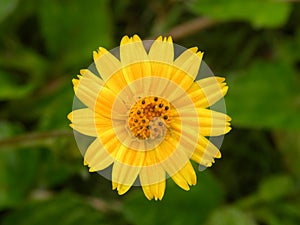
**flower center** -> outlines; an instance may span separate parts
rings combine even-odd
[[[170,125],[172,113],[171,106],[169,102],[159,97],[149,96],[150,97],[145,97],[139,100],[131,107],[128,120],[129,127],[133,135],[138,138],[143,140],[148,139],[153,139],[163,137],[165,136],[167,129]]]

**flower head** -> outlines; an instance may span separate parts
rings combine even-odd
[[[176,184],[185,190],[189,190],[189,186],[196,184],[196,174],[191,164],[190,159],[206,167],[211,166],[215,158],[221,158],[220,150],[206,137],[223,135],[230,131],[230,117],[223,113],[208,109],[226,94],[228,88],[224,82],[224,78],[211,76],[200,80],[196,80],[199,70],[203,54],[195,48],[187,49],[176,57],[171,37],[165,38],[159,37],[147,48],[148,42],[144,42],[135,34],[133,37],[124,36],[121,41],[119,52],[114,54],[101,47],[94,54],[94,62],[96,69],[81,70],[78,79],[73,79],[75,95],[86,107],[73,110],[68,116],[71,122],[71,126],[75,131],[88,136],[95,137],[84,153],[84,163],[93,171],[102,171],[111,166],[112,170],[110,177],[113,189],[117,189],[119,194],[124,194],[137,180],[141,186],[147,199],[162,199],[165,189],[167,175],[171,177]]]

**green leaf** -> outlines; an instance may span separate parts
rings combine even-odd
[[[19,204],[23,200],[27,193],[34,184],[34,183],[38,169],[38,152],[32,149],[27,148],[19,149],[12,149],[14,148],[0,146],[0,209],[9,207],[13,207]],[[17,124],[9,123],[4,121],[0,121],[0,140],[10,137],[22,132],[23,130],[21,126]]]
[[[23,200],[27,193],[34,184],[37,175],[39,159],[37,150],[31,149],[27,149],[27,148],[15,150],[10,148],[8,149],[4,149],[2,148],[0,152],[0,208],[13,207],[19,204]]]
[[[254,216],[261,224],[280,225],[284,224],[285,225],[296,225],[300,223],[299,207],[299,203],[298,199],[294,198],[288,198],[287,197],[288,201],[283,200],[276,202],[276,204],[273,203],[265,205],[266,204],[260,204],[256,206],[254,210],[252,210],[253,217]]]
[[[74,94],[71,82],[71,77],[70,80],[61,84],[54,93],[39,100],[36,111],[40,110],[40,117],[39,130],[46,130],[60,128],[65,128],[69,129],[69,121],[67,118],[68,113],[72,112],[72,105]]]
[[[270,177],[262,182],[258,190],[258,194],[262,200],[267,201],[275,201],[287,196],[292,193],[294,189],[294,185],[291,179],[288,175],[277,175]]]
[[[282,156],[282,160],[284,161],[285,167],[289,172],[300,179],[300,162],[299,164],[300,158],[300,150],[299,152],[300,146],[300,132],[296,132],[292,131],[288,132],[278,131],[279,132],[274,132],[274,140]]]
[[[264,0],[248,0],[244,1],[238,0],[216,0],[212,1],[208,0],[195,0],[197,1],[192,1],[191,8],[196,13],[207,16],[219,21],[232,21],[237,20],[246,21],[250,22],[253,26],[258,28],[262,27],[266,27],[270,28],[277,27],[281,26],[285,24],[288,18],[291,11],[291,5],[286,1]]]
[[[73,66],[79,63],[79,64],[92,58],[92,51],[99,47],[99,45],[106,47],[110,47],[112,42],[111,40],[112,26],[107,0],[93,0],[86,2],[79,0],[68,0],[64,1],[54,0],[42,0],[39,4],[39,16],[42,35],[45,40],[48,51],[57,63],[65,67],[68,66]]]
[[[242,211],[236,208],[232,207],[228,207],[226,208],[219,208],[213,213],[211,215],[205,225],[255,225],[257,224],[254,219]]]
[[[5,216],[3,220],[3,225],[9,225],[13,224],[24,225],[54,225],[52,224],[61,225],[76,225],[80,224],[95,225],[108,224],[104,222],[104,216],[100,212],[88,205],[86,201],[78,196],[74,194],[69,193],[65,193],[54,197],[48,200],[37,202],[33,202],[26,205],[16,211],[14,211]]]
[[[297,63],[297,62],[300,58],[300,29],[298,29],[295,35],[286,37],[284,39],[283,37],[276,39],[275,46],[276,51],[278,51],[278,55],[280,55],[281,59],[289,63]]]
[[[7,16],[9,16],[16,8],[18,4],[19,0],[0,0],[0,25],[1,23],[1,22],[5,20]]]
[[[70,149],[66,150],[62,147],[58,145],[56,140],[53,145],[57,148],[56,151],[43,149],[41,151],[41,158],[43,159],[43,163],[40,163],[39,168],[39,183],[44,187],[51,188],[66,184],[67,181],[79,171],[82,167],[82,160],[74,160],[74,156],[70,153]],[[63,158],[62,154],[66,152],[64,151],[68,151],[68,155]]]
[[[0,140],[14,136],[14,135],[22,133],[23,129],[21,128],[23,127],[18,124],[11,123],[7,121],[4,121],[0,120],[0,131],[1,129],[0,136]]]
[[[126,200],[124,206],[125,217],[134,225],[151,225],[154,223],[157,225],[175,225],[186,224],[187,220],[189,225],[197,225],[202,223],[213,209],[220,205],[223,198],[223,193],[221,188],[212,175],[210,175],[207,171],[198,174],[198,182],[197,186],[191,188],[191,190],[187,192],[182,190],[172,182],[168,182],[165,195],[162,201],[157,202],[153,201],[148,201],[141,192],[130,195]]]
[[[283,63],[279,61],[275,61],[271,62],[267,61],[255,61],[249,68],[239,72],[238,74],[232,74],[228,79],[229,91],[226,97],[226,103],[229,115],[233,118],[232,122],[234,126],[253,128],[284,129],[300,129],[300,119],[299,115],[300,111],[300,106],[299,102],[300,94],[299,83],[296,78],[296,75],[292,67],[288,64]]]
[[[12,77],[10,73],[7,72],[0,69],[0,81],[1,79],[0,86],[0,100],[8,100],[21,98],[25,96],[31,92],[33,87],[32,84],[22,85],[18,84]]]

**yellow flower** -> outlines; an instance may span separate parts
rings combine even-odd
[[[222,135],[230,131],[230,117],[225,114],[207,108],[221,99],[227,92],[228,88],[224,82],[224,78],[214,76],[195,81],[200,67],[203,53],[197,51],[196,47],[186,50],[177,57],[174,56],[174,46],[171,37],[166,38],[158,37],[152,44],[148,51],[139,37],[135,35],[132,37],[124,36],[121,41],[119,54],[119,58],[105,49],[100,47],[94,54],[95,71],[89,70],[81,70],[78,79],[73,79],[75,95],[87,107],[73,110],[68,116],[72,128],[82,134],[95,137],[84,154],[84,163],[90,167],[90,171],[100,171],[112,166],[111,180],[113,189],[116,189],[121,196],[138,180],[147,199],[162,199],[165,191],[166,181],[166,175],[170,176],[176,184],[185,190],[189,190],[190,186],[196,184],[196,174],[191,164],[190,159],[206,167],[211,166],[215,158],[221,158],[220,150],[206,138],[208,137]]]

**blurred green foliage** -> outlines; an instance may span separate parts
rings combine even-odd
[[[220,225],[296,225],[300,224],[300,76],[300,5],[297,1],[253,0],[192,0],[188,1],[172,0],[135,1],[123,0],[92,0],[87,2],[78,0],[0,0],[0,224],[6,225],[15,224],[55,224],[60,225],[83,224],[168,224],[172,225],[187,224]],[[140,189],[134,187],[124,196],[119,196],[111,190],[110,182],[95,174],[90,174],[82,164],[82,160],[66,118],[72,107],[73,93],[71,80],[82,68],[86,68],[92,61],[92,51],[101,45],[109,49],[117,46],[122,36],[137,33],[144,39],[169,33],[173,35],[175,42],[187,47],[197,46],[205,52],[205,60],[215,73],[226,78],[230,89],[226,99],[228,113],[233,119],[232,123],[234,128],[225,138],[222,148],[223,157],[211,169],[198,173],[198,184],[187,193],[169,182],[163,202],[148,202]],[[210,22],[207,26],[194,28],[189,25],[191,21],[202,21],[197,18],[208,18]]]
[[[246,21],[250,23],[254,28],[266,28],[279,27],[285,24],[289,17],[291,10],[291,5],[286,1],[278,1],[278,2],[266,0],[256,0],[248,1],[232,0],[228,1],[224,0],[217,0],[213,1],[205,0],[198,0],[191,4],[191,9],[198,13],[208,16],[220,21],[230,21],[235,20]]]

